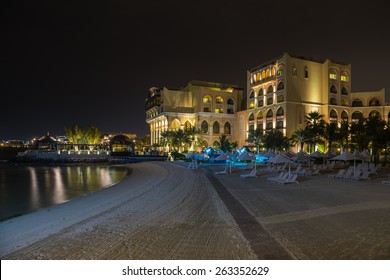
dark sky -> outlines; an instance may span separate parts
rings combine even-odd
[[[86,126],[95,125],[105,133],[114,132],[136,133],[140,137],[149,132],[145,122],[144,101],[151,86],[176,88],[184,86],[192,79],[235,84],[245,88],[247,70],[287,52],[319,58],[328,58],[352,64],[352,91],[378,90],[386,87],[390,100],[390,84],[389,67],[390,63],[389,12],[386,1],[290,1],[264,1],[258,0],[222,1],[128,1],[42,1],[29,1],[9,1],[1,6],[0,29],[1,42],[0,47],[1,68],[0,93],[0,140],[15,139],[27,140],[35,136],[44,135],[48,130],[53,135],[63,135],[65,127],[75,124]]]

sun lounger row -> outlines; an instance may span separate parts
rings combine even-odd
[[[267,180],[268,180],[275,183],[282,184],[299,183],[297,180],[298,175],[297,174],[293,174],[286,172],[287,173],[281,172],[279,176],[267,178]]]
[[[350,180],[371,180],[369,171],[366,171],[354,170],[353,166],[347,169],[349,170],[342,169],[341,168],[337,174],[328,175],[328,177],[337,179]]]

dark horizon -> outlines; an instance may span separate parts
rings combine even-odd
[[[148,127],[145,121],[144,102],[150,87],[181,88],[192,80],[198,80],[237,85],[246,89],[246,71],[287,52],[307,57],[324,58],[351,64],[352,72],[352,91],[373,91],[390,88],[390,83],[388,67],[390,43],[388,32],[389,20],[385,1],[373,0],[370,4],[341,2],[334,5],[301,0],[282,4],[250,0],[244,0],[234,4],[218,1],[187,3],[176,1],[151,1],[134,6],[131,2],[113,1],[105,4],[88,1],[70,2],[22,1],[6,3],[1,19],[1,78],[2,108],[0,112],[0,140],[18,139],[27,140],[44,135],[49,131],[51,135],[65,135],[64,128],[74,124],[85,126],[95,125],[104,133],[134,133],[141,137],[148,133]],[[390,102],[390,92],[386,98]]]

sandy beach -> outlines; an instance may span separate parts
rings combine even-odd
[[[214,171],[224,169],[220,166],[202,167],[197,170],[186,169],[186,163],[150,162],[131,164],[132,174],[123,181],[110,188],[34,213],[11,219],[0,223],[0,259],[193,259],[390,259],[390,187],[380,183],[387,178],[387,171],[373,177],[371,181],[352,181],[329,178],[327,174],[299,177],[299,184],[279,185],[266,180],[276,174],[266,174],[244,179],[238,175],[249,172],[243,170],[227,175],[214,175]]]

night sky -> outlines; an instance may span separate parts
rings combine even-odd
[[[352,64],[352,91],[360,91],[386,89],[390,101],[390,41],[389,36],[390,12],[385,1],[323,1],[319,4],[315,1],[268,1],[257,0],[223,1],[58,1],[9,1],[1,6],[0,29],[1,41],[0,48],[1,66],[0,140],[17,139],[27,140],[35,136],[45,135],[48,130],[52,135],[64,135],[64,128],[73,124],[84,126],[96,125],[104,133],[135,133],[142,138],[149,131],[145,121],[144,101],[151,86],[174,88],[185,86],[190,80],[200,80],[233,84],[246,88],[246,71],[286,52],[318,58],[327,58]]]

